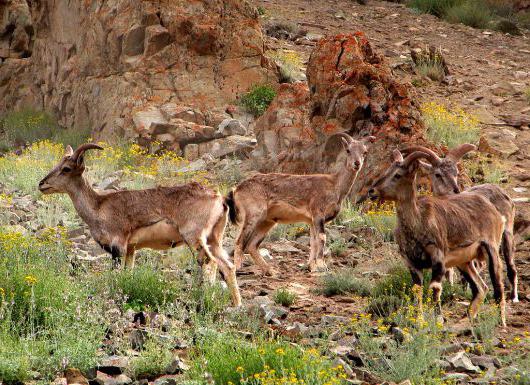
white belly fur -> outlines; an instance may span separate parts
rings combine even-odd
[[[283,202],[279,202],[271,205],[269,209],[267,214],[267,218],[276,222],[289,224],[301,222],[311,224],[311,217],[307,211],[303,208],[299,208]]]
[[[482,252],[480,249],[480,242],[475,242],[468,246],[451,250],[446,254],[445,259],[445,267],[449,268],[457,266],[462,266],[474,259],[478,255],[479,259],[482,260]]]
[[[176,228],[165,221],[162,221],[155,224],[137,229],[131,235],[129,239],[128,244],[133,246],[136,249],[145,248],[149,248],[162,250],[167,249],[182,243],[182,239]]]

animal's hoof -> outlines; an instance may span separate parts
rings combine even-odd
[[[520,302],[519,298],[517,297],[516,297],[512,299],[512,303],[516,303]]]

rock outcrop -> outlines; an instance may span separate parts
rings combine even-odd
[[[282,85],[278,95],[264,115],[257,121],[255,129],[259,147],[252,153],[264,171],[280,170],[286,172],[302,173],[332,170],[341,154],[341,144],[334,134],[345,132],[355,137],[370,135],[375,135],[378,139],[367,158],[367,164],[357,184],[358,189],[367,183],[387,161],[389,149],[408,141],[421,142],[424,128],[420,118],[420,114],[409,87],[396,81],[393,77],[389,66],[382,56],[373,51],[366,37],[360,33],[334,36],[320,40],[310,58],[307,70],[308,86],[300,83]]]
[[[31,107],[49,111],[57,116],[62,127],[90,127],[95,137],[109,135],[142,136],[170,143],[175,147],[214,139],[217,125],[230,116],[225,113],[227,106],[254,84],[275,81],[275,75],[265,67],[263,40],[256,10],[244,0],[202,0],[192,1],[120,0],[109,2],[98,0],[59,2],[52,1],[0,0],[0,113],[22,107]]]

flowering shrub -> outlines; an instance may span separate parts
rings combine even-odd
[[[29,235],[0,229],[0,341],[0,378],[7,380],[23,380],[27,378],[29,370],[37,370],[44,376],[52,376],[66,364],[86,369],[95,363],[95,354],[103,336],[104,331],[98,319],[97,307],[93,300],[89,300],[86,288],[70,278],[68,268],[67,257],[69,246],[63,229],[47,229],[37,236]]]
[[[258,340],[254,342],[243,340],[226,333],[221,334],[209,333],[200,341],[196,359],[195,367],[192,371],[192,376],[200,377],[205,371],[209,373],[216,384],[225,385],[254,384],[279,385],[295,384],[304,385],[338,385],[343,383],[346,376],[342,367],[332,365],[330,361],[315,349],[303,350],[298,347],[285,343],[277,341]]]
[[[427,129],[427,135],[428,139],[437,144],[451,148],[464,143],[474,143],[478,141],[480,132],[479,123],[477,118],[465,112],[461,109],[456,109],[452,111],[448,110],[445,106],[434,102],[429,102],[422,105],[421,110]]]

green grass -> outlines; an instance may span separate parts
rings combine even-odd
[[[477,184],[487,183],[500,184],[506,181],[507,177],[506,170],[500,162],[494,159],[479,156],[479,157],[465,161],[465,168],[467,173],[473,182]]]
[[[357,350],[361,355],[365,367],[372,373],[388,381],[399,383],[407,379],[416,384],[434,384],[439,375],[438,363],[441,356],[441,343],[442,337],[441,330],[432,311],[426,312],[423,316],[424,321],[418,321],[419,317],[414,306],[408,306],[397,311],[387,323],[378,322],[375,329],[369,315],[354,317],[351,327],[358,339]],[[390,325],[399,326],[402,330],[403,336],[402,340],[387,339],[381,338],[391,333]]]
[[[142,379],[146,378],[151,379],[159,375],[164,374],[165,370],[171,362],[173,356],[169,347],[156,338],[152,338],[147,341],[139,356],[133,358],[130,363],[130,371],[134,379]]]
[[[495,330],[497,326],[500,322],[500,314],[498,306],[483,304],[481,307],[476,319],[472,326],[473,335],[477,341],[481,341],[485,343],[490,343],[495,335]]]
[[[529,104],[530,104],[530,87],[529,87],[525,89],[524,94],[526,99]]]
[[[418,10],[424,13],[432,14],[439,17],[443,17],[446,13],[448,9],[463,2],[463,0],[411,0],[406,4],[410,7]]]
[[[256,85],[247,93],[242,96],[240,102],[246,109],[250,113],[257,117],[261,116],[266,110],[276,96],[276,91],[272,86],[268,85]]]
[[[480,136],[480,126],[477,118],[460,109],[449,109],[443,105],[433,102],[423,103],[421,110],[423,119],[427,129],[426,134],[428,139],[435,144],[445,146],[452,148],[464,143],[477,143]]]
[[[38,372],[41,377],[47,379],[53,378],[65,364],[84,370],[93,366],[97,360],[96,352],[104,336],[99,300],[90,299],[90,290],[86,285],[72,278],[67,259],[69,247],[61,232],[48,231],[39,237],[6,231],[0,229],[0,341],[0,377],[6,381],[25,381],[33,376],[32,372]]]
[[[48,139],[64,144],[69,144],[75,147],[86,141],[90,134],[90,130],[81,128],[71,129],[64,129],[59,127],[55,119],[49,114],[45,112],[28,109],[7,113],[0,118],[0,151],[6,151],[16,147],[25,145]]]
[[[371,288],[369,284],[365,281],[355,277],[352,269],[347,268],[328,273],[322,277],[320,284],[319,292],[328,297],[336,295],[355,294],[361,296],[369,296]]]
[[[274,302],[282,306],[289,307],[294,304],[297,298],[296,294],[289,291],[289,290],[282,288],[276,290],[273,296]]]
[[[397,218],[393,208],[386,205],[380,207],[376,207],[366,210],[360,208],[351,202],[349,201],[344,204],[341,211],[335,220],[336,224],[347,227],[352,230],[355,231],[361,228],[366,228],[373,229],[384,241],[389,242],[394,240],[394,232],[397,222]]]
[[[218,385],[230,385],[270,383],[281,385],[301,383],[316,385],[339,385],[343,383],[341,368],[334,367],[328,359],[322,356],[314,349],[306,351],[297,346],[283,342],[258,338],[252,342],[230,333],[207,332],[197,340],[197,348],[192,357],[193,365],[189,375],[191,380],[204,381],[204,373],[208,373],[212,382]]]
[[[110,291],[112,298],[124,297],[124,304],[125,308],[131,308],[138,311],[147,309],[157,311],[172,303],[177,299],[181,289],[178,282],[165,274],[151,262],[137,265],[134,270],[124,269],[117,271],[110,271],[102,275],[99,282],[96,284],[106,286]]]
[[[468,1],[461,4],[456,5],[447,10],[446,16],[447,20],[453,23],[460,23],[475,28],[486,29],[494,17],[490,9],[483,4],[477,1]]]

